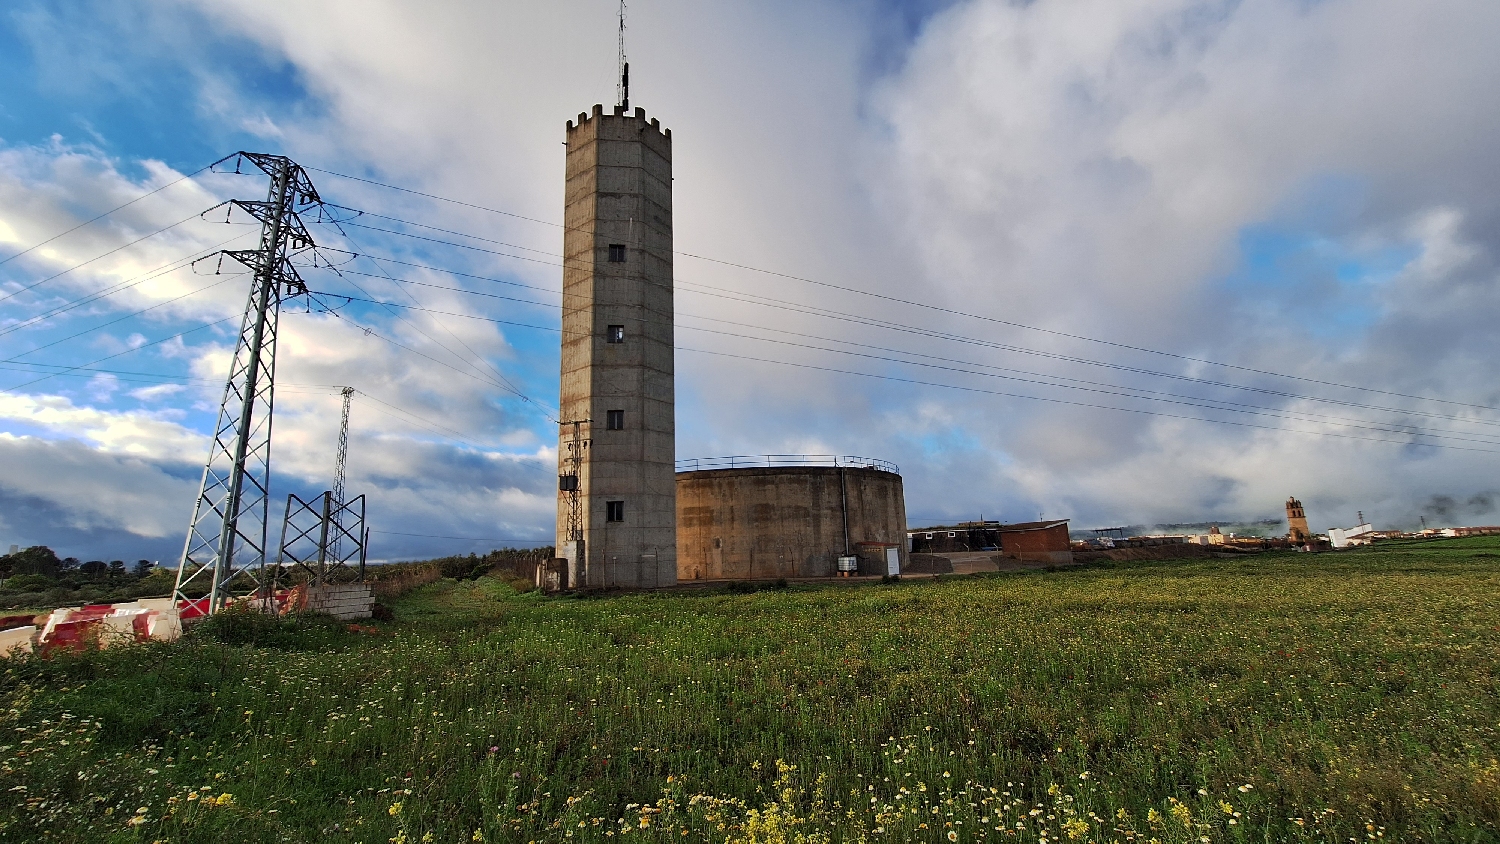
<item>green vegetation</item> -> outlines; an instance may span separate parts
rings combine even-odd
[[[349,629],[326,620],[224,619],[180,642],[2,664],[0,706],[0,840],[175,841],[760,841],[1497,841],[1500,818],[1500,540],[1481,538],[1378,547],[1336,555],[1268,554],[1233,560],[1115,563],[1087,569],[864,585],[570,598],[519,593],[497,578],[429,583],[394,601],[395,621]]]
[[[141,560],[129,565],[120,560],[108,562],[97,560],[82,562],[75,558],[60,558],[47,546],[34,546],[12,554],[0,555],[0,611],[11,612],[42,607],[74,606],[82,604],[129,601],[142,597],[170,595],[172,589],[174,572],[156,567],[152,561]]]

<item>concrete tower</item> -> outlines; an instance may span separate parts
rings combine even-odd
[[[1311,537],[1302,503],[1293,497],[1289,497],[1286,503],[1286,510],[1289,527],[1288,539],[1294,543],[1306,543]]]
[[[650,588],[676,584],[675,435],[671,134],[638,108],[630,115],[622,105],[606,115],[598,104],[566,129],[566,174],[557,543],[559,555],[568,559],[569,586]]]

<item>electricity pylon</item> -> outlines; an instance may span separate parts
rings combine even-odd
[[[282,299],[308,293],[292,262],[293,256],[316,247],[298,212],[322,203],[305,170],[287,157],[241,151],[215,165],[234,160],[236,173],[244,161],[254,165],[271,179],[266,201],[232,200],[225,205],[247,212],[262,223],[260,244],[257,250],[226,250],[219,254],[245,266],[253,277],[236,348],[177,575],[173,598],[179,601],[191,600],[185,591],[207,590],[207,612],[218,611],[232,594],[253,592],[264,584],[268,514],[275,361],[279,311]]]

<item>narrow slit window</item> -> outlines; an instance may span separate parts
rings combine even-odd
[[[616,344],[624,343],[625,339],[625,327],[622,325],[608,325],[606,336],[607,343]]]
[[[608,247],[608,262],[626,262],[626,246],[622,244],[610,244]]]
[[[624,501],[608,501],[606,504],[606,518],[608,522],[624,522]]]
[[[607,410],[607,430],[624,430],[624,410]]]

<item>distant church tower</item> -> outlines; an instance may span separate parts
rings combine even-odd
[[[1288,539],[1294,543],[1304,543],[1311,539],[1311,534],[1309,530],[1302,503],[1293,497],[1289,497],[1286,503],[1286,510],[1289,527]]]
[[[675,415],[671,133],[637,107],[631,115],[623,103],[607,115],[600,104],[567,124],[557,542],[558,556],[568,558],[568,586],[650,588],[676,584]]]

